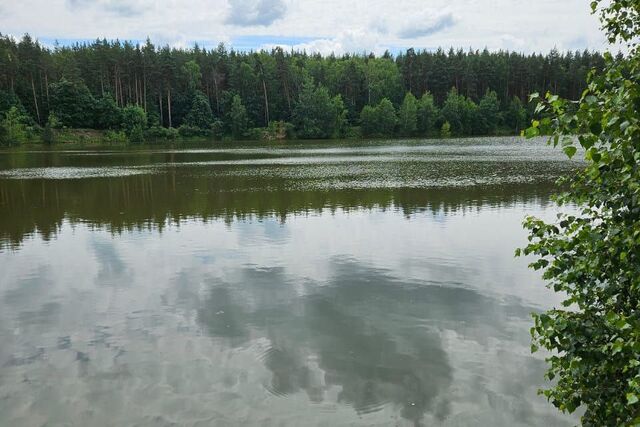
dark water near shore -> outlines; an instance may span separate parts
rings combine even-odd
[[[573,172],[578,165],[539,141],[495,138],[440,142],[396,141],[351,145],[344,142],[188,150],[167,149],[0,152],[0,426],[124,426],[327,425],[566,426],[576,421],[561,415],[535,392],[543,384],[544,360],[529,353],[530,313],[550,307],[558,300],[513,252],[527,240],[520,224],[526,214],[552,217],[557,210],[549,200],[557,176]]]

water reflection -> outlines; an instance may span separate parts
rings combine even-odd
[[[184,419],[171,415],[171,405],[156,403],[178,400],[208,420],[238,424],[234,414],[245,413],[242,424],[259,424],[263,416],[286,425],[314,424],[326,421],[338,426],[362,420],[362,424],[475,424],[479,418],[492,425],[537,425],[542,418],[550,425],[565,425],[534,391],[542,380],[542,362],[528,355],[529,313],[544,303],[543,289],[525,285],[536,281],[522,264],[515,269],[510,256],[488,245],[489,266],[478,253],[483,240],[468,242],[464,237],[478,218],[491,218],[511,230],[519,223],[520,214],[505,209],[495,212],[484,210],[465,216],[454,214],[439,222],[423,213],[409,221],[397,212],[376,210],[361,220],[357,212],[293,218],[277,239],[267,237],[278,220],[212,224],[193,221],[167,228],[161,239],[155,231],[124,232],[118,237],[80,225],[64,224],[50,248],[30,239],[18,252],[0,257],[3,277],[0,335],[5,343],[0,350],[0,380],[11,398],[0,402],[0,420],[15,425],[30,425],[38,416],[51,417],[52,407],[69,414],[71,401],[78,408],[77,419],[104,422],[112,415],[118,423],[167,424]],[[39,409],[21,413],[14,400],[25,397]],[[343,235],[326,247],[308,233],[310,229],[319,236]],[[433,253],[448,238],[453,257],[444,252]],[[81,250],[69,256],[62,250],[70,244]],[[426,228],[427,241],[415,228],[414,222]],[[257,237],[253,245],[243,244],[249,234]],[[83,273],[69,271],[72,259]],[[144,396],[133,408],[124,402]],[[511,272],[505,279],[500,273],[503,268]],[[204,407],[200,394],[209,396]],[[90,407],[76,402],[90,400]],[[397,236],[389,240],[387,230]]]
[[[399,210],[408,216],[416,212],[426,211],[443,214],[530,201],[547,201],[553,189],[552,181],[535,184],[508,184],[455,188],[403,188],[312,190],[291,190],[284,186],[276,189],[245,187],[246,183],[188,175],[161,174],[109,179],[99,179],[44,181],[33,180],[19,181],[0,179],[0,244],[18,248],[24,237],[37,234],[46,241],[54,239],[64,220],[104,226],[114,233],[137,229],[156,229],[161,232],[169,224],[195,218],[205,221],[223,220],[228,223],[235,220],[277,217],[283,222],[291,215],[320,213],[326,208],[332,211],[382,208]],[[279,229],[273,227],[272,232],[277,233]]]
[[[327,282],[303,284],[310,294],[292,298],[296,293],[296,284],[279,270],[262,270],[250,268],[241,271],[238,282],[226,283],[213,280],[206,298],[198,311],[198,320],[210,335],[224,339],[228,345],[240,346],[265,337],[268,343],[260,348],[261,358],[273,375],[266,386],[275,395],[287,395],[303,390],[313,402],[323,402],[327,389],[339,385],[338,401],[352,406],[359,414],[380,410],[386,403],[398,406],[403,417],[417,424],[430,412],[430,418],[441,422],[450,414],[449,401],[453,377],[452,368],[442,342],[442,328],[455,330],[457,334],[487,347],[492,339],[527,341],[513,336],[512,327],[514,320],[525,322],[534,308],[512,301],[505,303],[471,290],[457,287],[445,287],[440,283],[416,283],[403,281],[384,270],[363,265],[354,260],[333,260],[330,269],[332,276]]]
[[[291,214],[318,212],[324,209],[398,208],[406,214],[427,209],[446,212],[548,197],[558,176],[574,171],[576,165],[542,144],[509,139],[485,139],[453,142],[449,144],[420,143],[374,146],[303,147],[168,151],[80,152],[30,152],[0,153],[0,244],[18,247],[23,238],[36,232],[46,240],[54,238],[64,219],[106,226],[115,233],[127,230],[153,227],[161,231],[168,222],[178,222],[184,219],[225,220],[277,216],[283,221]],[[250,164],[238,163],[238,159],[272,159],[272,163]],[[314,159],[311,163],[300,162],[305,158]]]
[[[173,163],[243,158],[239,153],[141,153],[133,158],[112,154],[14,159],[15,167],[81,167],[153,165],[155,172],[129,176],[53,180],[0,178],[0,381],[0,425],[293,425],[570,425],[576,421],[560,415],[535,393],[543,381],[544,361],[529,354],[530,313],[556,303],[523,260],[513,260],[513,249],[525,239],[520,224],[524,214],[550,215],[554,211],[548,200],[556,173],[576,167],[544,156],[540,164],[535,153],[526,167],[509,161],[528,154],[510,148],[499,163],[478,159],[442,161],[433,167],[424,159],[342,163],[342,168],[320,162],[302,165],[160,166]],[[444,148],[413,149],[411,156],[449,156]],[[256,149],[242,155],[263,159],[285,155]],[[401,149],[377,147],[386,155],[405,155]],[[340,149],[326,149],[315,157],[341,155]],[[505,146],[483,147],[483,156]],[[432,182],[439,173],[447,185]],[[356,148],[345,150],[345,156],[357,155]]]
[[[275,395],[288,395],[304,390],[312,402],[322,402],[327,388],[339,386],[338,402],[350,405],[359,413],[375,412],[389,402],[400,407],[402,416],[417,423],[427,411],[436,413],[439,419],[447,415],[446,393],[451,381],[451,368],[437,332],[426,327],[404,331],[408,314],[406,304],[410,299],[417,304],[428,301],[428,295],[402,295],[406,285],[378,270],[361,266],[356,262],[336,262],[331,266],[334,276],[326,283],[305,284],[312,289],[311,294],[293,300],[274,298],[273,293],[295,293],[292,284],[277,271],[246,270],[242,276],[255,279],[213,288],[198,318],[211,335],[230,338],[237,345],[238,339],[261,336],[268,339],[269,345],[262,349],[265,366],[272,372],[272,378],[266,386]],[[230,299],[231,288],[238,297]],[[386,307],[384,314],[379,311],[381,307]]]

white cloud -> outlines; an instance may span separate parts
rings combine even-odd
[[[134,2],[127,0],[67,0],[67,4],[68,8],[74,11],[79,9],[88,8],[92,8],[101,10],[105,12],[112,13],[123,17],[141,15],[150,6],[148,1],[140,0]]]
[[[449,11],[444,12],[426,11],[423,13],[417,15],[406,21],[406,23],[399,31],[398,36],[404,39],[413,39],[438,33],[447,29],[455,25],[455,20],[453,14]]]
[[[288,50],[292,49],[302,51],[309,53],[319,53],[323,55],[329,55],[333,53],[339,55],[350,53],[356,53],[371,52],[380,54],[391,47],[383,44],[383,36],[379,33],[361,28],[357,29],[344,31],[332,38],[320,38],[307,42],[291,45],[278,45]],[[262,48],[269,49],[277,45],[270,44],[271,45],[263,45]]]
[[[522,39],[517,37],[510,34],[503,34],[498,37],[498,45],[492,45],[486,47],[491,47],[493,49],[504,49],[522,51],[526,46],[526,42]]]
[[[286,12],[286,6],[282,0],[229,0],[231,9],[226,21],[229,24],[239,26],[268,26],[277,20],[283,18]]]
[[[604,48],[604,41],[597,19],[589,14],[589,5],[583,0],[539,0],[534,5],[528,0],[376,0],[189,0],[8,0],[0,0],[0,27],[2,33],[20,35],[27,32],[39,38],[54,39],[92,39],[98,37],[144,40],[148,35],[157,43],[188,45],[194,41],[214,45],[221,40],[227,42],[239,37],[255,36],[257,49],[263,43],[258,36],[269,38],[305,39],[294,47],[325,53],[332,51],[337,53],[404,49],[409,47],[422,48],[448,47],[506,49],[530,52],[547,51],[556,46],[560,49]]]

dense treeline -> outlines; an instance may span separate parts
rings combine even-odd
[[[590,51],[525,55],[512,52],[467,51],[459,50],[415,51],[411,49],[394,57],[387,53],[382,56],[367,55],[323,56],[282,50],[243,52],[228,50],[221,44],[217,49],[156,47],[149,40],[143,45],[117,41],[97,40],[93,43],[47,49],[26,34],[20,41],[0,34],[0,141],[18,142],[38,133],[43,141],[53,142],[58,128],[87,128],[108,130],[112,138],[134,141],[182,136],[205,136],[243,138],[319,138],[369,136],[481,135],[519,132],[531,118],[526,101],[529,93],[550,91],[575,100],[584,91],[587,70],[602,67],[602,55]]]

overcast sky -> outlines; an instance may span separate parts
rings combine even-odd
[[[0,33],[16,36],[29,33],[50,46],[56,40],[63,44],[101,38],[141,41],[149,37],[157,44],[190,47],[196,42],[207,47],[223,42],[237,49],[260,49],[277,45],[324,53],[373,52],[380,53],[387,49],[393,52],[410,47],[432,49],[439,47],[506,49],[527,52],[546,52],[555,47],[562,50],[603,49],[605,44],[596,18],[590,15],[589,0],[274,0],[0,0]]]

